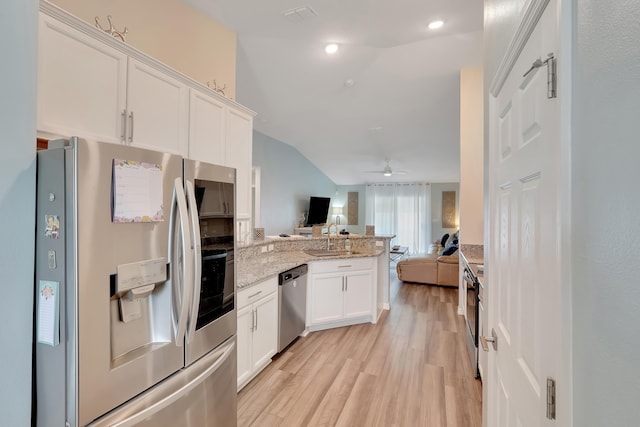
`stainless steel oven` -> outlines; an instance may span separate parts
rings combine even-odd
[[[468,334],[467,347],[473,370],[475,377],[479,378],[478,363],[478,345],[479,307],[479,291],[480,286],[476,277],[468,265],[464,269],[463,277],[466,294],[466,311],[465,315],[467,323],[467,330]]]

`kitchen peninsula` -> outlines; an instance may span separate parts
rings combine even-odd
[[[266,239],[238,245],[236,252],[238,327],[238,390],[243,387],[270,363],[272,356],[276,354],[279,303],[278,275],[290,269],[304,264],[308,265],[308,283],[306,291],[306,315],[304,336],[307,332],[361,323],[376,323],[383,310],[389,308],[389,242],[395,236],[366,236],[349,234],[350,250],[345,250],[346,235],[315,237],[296,236],[284,237],[267,237]]]

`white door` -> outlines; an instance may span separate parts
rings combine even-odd
[[[132,145],[159,151],[187,156],[189,89],[184,84],[165,73],[139,61],[129,58],[128,72],[126,133],[127,143]]]
[[[236,190],[236,214],[239,219],[250,219],[251,213],[251,184],[252,162],[252,127],[253,120],[251,116],[235,109],[229,108],[227,114],[226,133],[227,131],[226,146],[226,165],[237,169],[236,181],[237,185]]]
[[[344,277],[342,273],[320,273],[311,275],[310,284],[310,296],[308,299],[310,306],[309,324],[312,325],[343,319]]]
[[[560,302],[561,296],[561,249],[560,202],[562,198],[559,99],[547,99],[547,65],[542,65],[523,76],[537,59],[545,61],[550,53],[558,54],[557,4],[552,0],[545,9],[523,48],[497,97],[490,96],[489,198],[491,206],[489,244],[489,275],[487,279],[488,323],[483,332],[486,337],[494,330],[497,337],[497,351],[491,349],[488,355],[488,377],[486,382],[487,426],[500,427],[557,425],[546,417],[547,377],[557,378],[562,357]]]
[[[75,135],[104,142],[120,143],[126,98],[127,59],[126,55],[63,23],[40,12],[38,55],[38,108],[37,123],[38,131],[45,132],[53,136],[66,136]]]
[[[266,365],[277,352],[278,326],[278,293],[274,292],[269,295],[254,303],[253,307],[255,311],[255,325],[253,333],[252,355],[253,361],[253,371],[257,370]]]
[[[253,306],[249,305],[238,310],[237,315],[237,382],[238,388],[242,387],[246,381],[250,378],[252,371],[252,349],[253,327]]]
[[[225,164],[225,124],[227,107],[220,101],[208,94],[199,91],[191,88],[190,93],[189,126],[189,158],[195,160],[221,165]]]
[[[371,270],[366,271],[360,271],[350,272],[345,274],[344,308],[344,318],[364,316],[370,316],[373,311],[372,303],[373,289],[373,274]]]

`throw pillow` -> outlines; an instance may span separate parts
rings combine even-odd
[[[458,249],[458,247],[454,245],[451,245],[444,249],[444,250],[442,253],[443,256],[449,256],[454,254]]]
[[[440,244],[443,248],[445,246],[447,241],[449,237],[449,234],[447,233],[445,233],[440,240]]]

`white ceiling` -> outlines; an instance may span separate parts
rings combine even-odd
[[[459,68],[482,65],[483,1],[476,0],[185,0],[237,33],[237,101],[259,113],[254,122],[255,130],[295,147],[338,185],[349,185],[370,182],[459,182]],[[310,6],[317,15],[295,22],[285,18],[281,12]],[[383,170],[387,158],[393,170],[405,170],[407,174],[388,177],[363,171]],[[338,42],[340,50],[331,57],[323,51],[327,42]],[[446,23],[439,31],[428,30],[427,23],[440,18]],[[349,78],[355,82],[351,88],[344,84]]]

